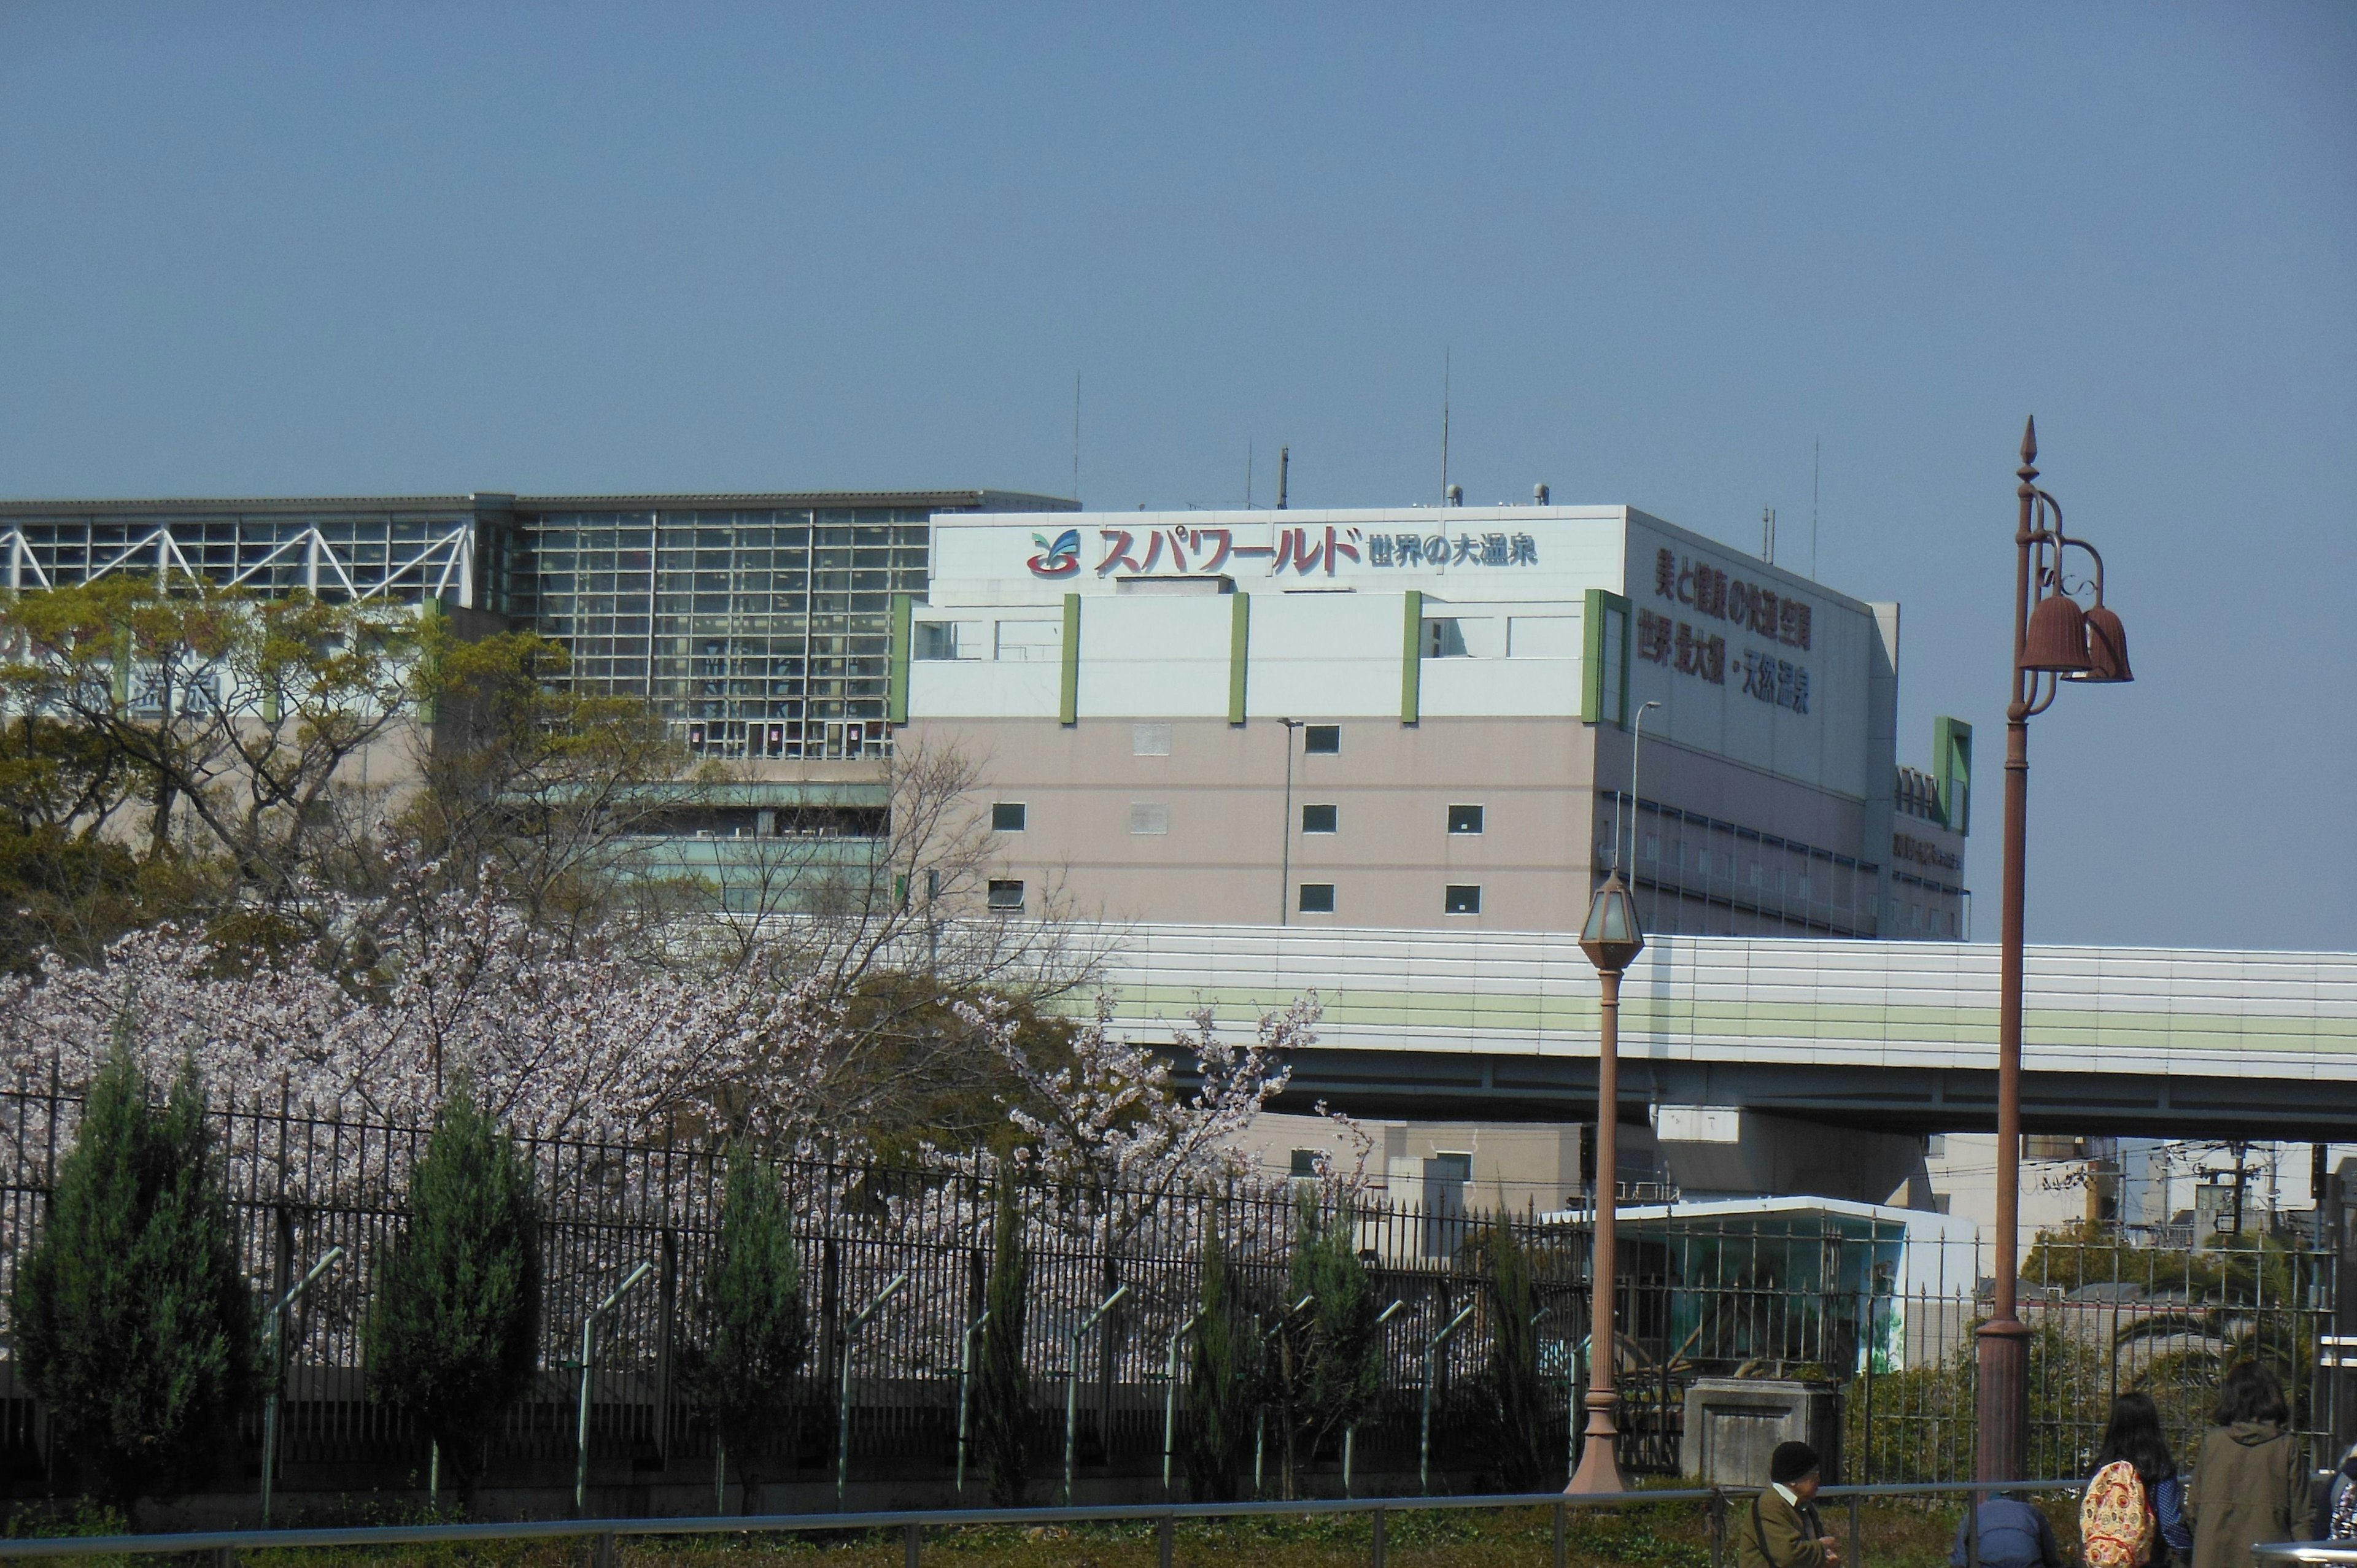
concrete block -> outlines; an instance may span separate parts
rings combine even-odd
[[[1685,1475],[1711,1485],[1762,1486],[1768,1483],[1770,1457],[1778,1444],[1795,1440],[1807,1443],[1824,1461],[1820,1478],[1827,1485],[1840,1481],[1840,1391],[1835,1386],[1782,1380],[1744,1379],[1701,1379],[1686,1391],[1680,1466]]]

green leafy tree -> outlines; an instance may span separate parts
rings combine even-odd
[[[447,1103],[410,1180],[408,1222],[380,1273],[365,1330],[369,1381],[374,1398],[412,1413],[432,1443],[432,1486],[438,1495],[441,1460],[447,1454],[463,1479],[478,1445],[500,1413],[523,1392],[533,1373],[541,1312],[541,1272],[537,1213],[524,1162],[511,1139],[479,1109],[462,1079]]]
[[[188,1479],[215,1446],[214,1440],[250,1387],[253,1369],[252,1305],[239,1265],[231,1216],[194,1068],[185,1068],[160,1108],[133,1050],[127,1019],[118,1026],[113,1054],[90,1088],[77,1145],[61,1165],[47,1223],[19,1265],[11,1302],[14,1349],[31,1389],[48,1405],[66,1444],[102,1498],[117,1504]]]
[[[715,1456],[716,1510],[725,1511],[726,1461],[735,1453],[749,1511],[755,1481],[752,1464],[764,1440],[789,1418],[807,1348],[801,1262],[778,1170],[740,1142],[730,1150],[716,1249],[696,1311],[704,1331],[701,1343],[683,1348],[682,1359],[685,1384],[714,1421],[718,1440]]]
[[[1534,1268],[1513,1228],[1502,1219],[1491,1225],[1480,1244],[1486,1263],[1484,1286],[1491,1320],[1491,1358],[1484,1380],[1491,1417],[1494,1463],[1508,1491],[1536,1490],[1550,1470],[1548,1449],[1553,1423],[1545,1417],[1544,1385],[1540,1376]]]
[[[1297,1495],[1299,1466],[1312,1462],[1324,1446],[1362,1418],[1381,1386],[1374,1287],[1356,1250],[1354,1219],[1345,1206],[1327,1208],[1307,1191],[1299,1198],[1288,1300],[1311,1302],[1280,1337],[1280,1380],[1286,1391],[1286,1495]]]
[[[1258,1338],[1215,1224],[1206,1236],[1201,1258],[1199,1313],[1189,1347],[1186,1462],[1191,1497],[1197,1501],[1233,1501],[1253,1438]]]
[[[986,1324],[983,1333],[974,1422],[982,1464],[988,1476],[991,1498],[999,1507],[1022,1507],[1028,1484],[1029,1382],[1023,1355],[1029,1286],[1029,1262],[1013,1180],[1002,1176],[997,1192],[992,1264],[985,1288]]]
[[[0,667],[0,688],[16,712],[45,711],[74,727],[110,769],[136,777],[152,807],[147,833],[150,856],[168,854],[183,832],[192,849],[221,860],[242,894],[274,900],[295,891],[307,870],[357,829],[346,800],[346,767],[409,716],[415,669],[414,619],[403,607],[380,603],[328,603],[306,593],[269,598],[193,576],[159,581],[124,575],[23,596],[0,607],[0,634],[18,654]]]

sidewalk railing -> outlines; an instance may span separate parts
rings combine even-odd
[[[73,1558],[132,1554],[210,1554],[225,1568],[242,1552],[505,1541],[590,1540],[597,1568],[617,1568],[620,1545],[630,1539],[829,1533],[899,1535],[907,1568],[919,1568],[926,1531],[979,1526],[1035,1527],[1133,1522],[1155,1524],[1160,1568],[1173,1568],[1176,1526],[1182,1521],[1275,1517],[1370,1516],[1369,1563],[1385,1568],[1389,1521],[1395,1515],[1448,1511],[1551,1509],[1555,1568],[1566,1564],[1570,1516],[1576,1509],[1672,1503],[1706,1504],[1713,1568],[1724,1568],[1735,1560],[1727,1537],[1730,1508],[1760,1488],[1717,1487],[1650,1489],[1574,1498],[1554,1493],[1100,1506],[1040,1509],[942,1509],[686,1518],[600,1519],[321,1529],[252,1530],[105,1536],[0,1539],[0,1558]],[[1859,1505],[1867,1500],[1990,1492],[2076,1492],[2085,1484],[2076,1479],[1996,1483],[1933,1483],[1823,1487],[1819,1501],[1846,1504],[1847,1564],[1863,1568]],[[2357,1563],[2356,1557],[2280,1560]]]

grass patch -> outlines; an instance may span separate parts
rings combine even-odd
[[[1365,1515],[1182,1520],[1174,1533],[1175,1561],[1184,1568],[1357,1568],[1370,1559],[1372,1519]],[[948,1568],[1152,1568],[1157,1562],[1156,1526],[1147,1521],[1049,1527],[986,1526],[925,1531],[921,1560]],[[624,1538],[618,1542],[621,1568],[903,1568],[902,1542],[898,1531],[815,1531],[804,1534]],[[1553,1510],[1542,1508],[1388,1513],[1387,1552],[1394,1568],[1521,1568],[1552,1562]],[[1701,1503],[1684,1502],[1571,1510],[1566,1562],[1577,1568],[1707,1568],[1711,1557],[1706,1518]],[[250,1568],[589,1568],[593,1547],[587,1539],[241,1553]],[[1874,1500],[1858,1509],[1860,1554],[1851,1555],[1847,1503],[1835,1499],[1824,1511],[1851,1568],[1944,1568],[1961,1512],[1960,1498]],[[85,1516],[40,1520],[21,1514],[10,1520],[11,1533],[88,1533],[98,1520]],[[2075,1546],[2075,1501],[2042,1498],[2067,1555]],[[1729,1530],[1741,1528],[1748,1505],[1738,1500],[1730,1513]],[[1736,1561],[1731,1540],[1724,1562]]]

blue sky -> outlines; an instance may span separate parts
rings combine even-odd
[[[1298,505],[1401,504],[1437,491],[1441,360],[1453,360],[1452,472],[1474,500],[1625,501],[1747,548],[1776,505],[1786,564],[1807,564],[1812,442],[1823,441],[1818,573],[1848,592],[1905,603],[1902,759],[1924,760],[1934,713],[1972,719],[1984,754],[1972,876],[1993,937],[2015,442],[2034,410],[2047,482],[2106,555],[2139,682],[2072,693],[2032,727],[2032,940],[2357,949],[2357,751],[2349,714],[2357,699],[2357,9],[2345,5],[957,7],[449,5],[0,6],[0,496],[988,486],[1071,489],[1074,375],[1082,379],[1081,491],[1092,506],[1236,504],[1289,443]]]

